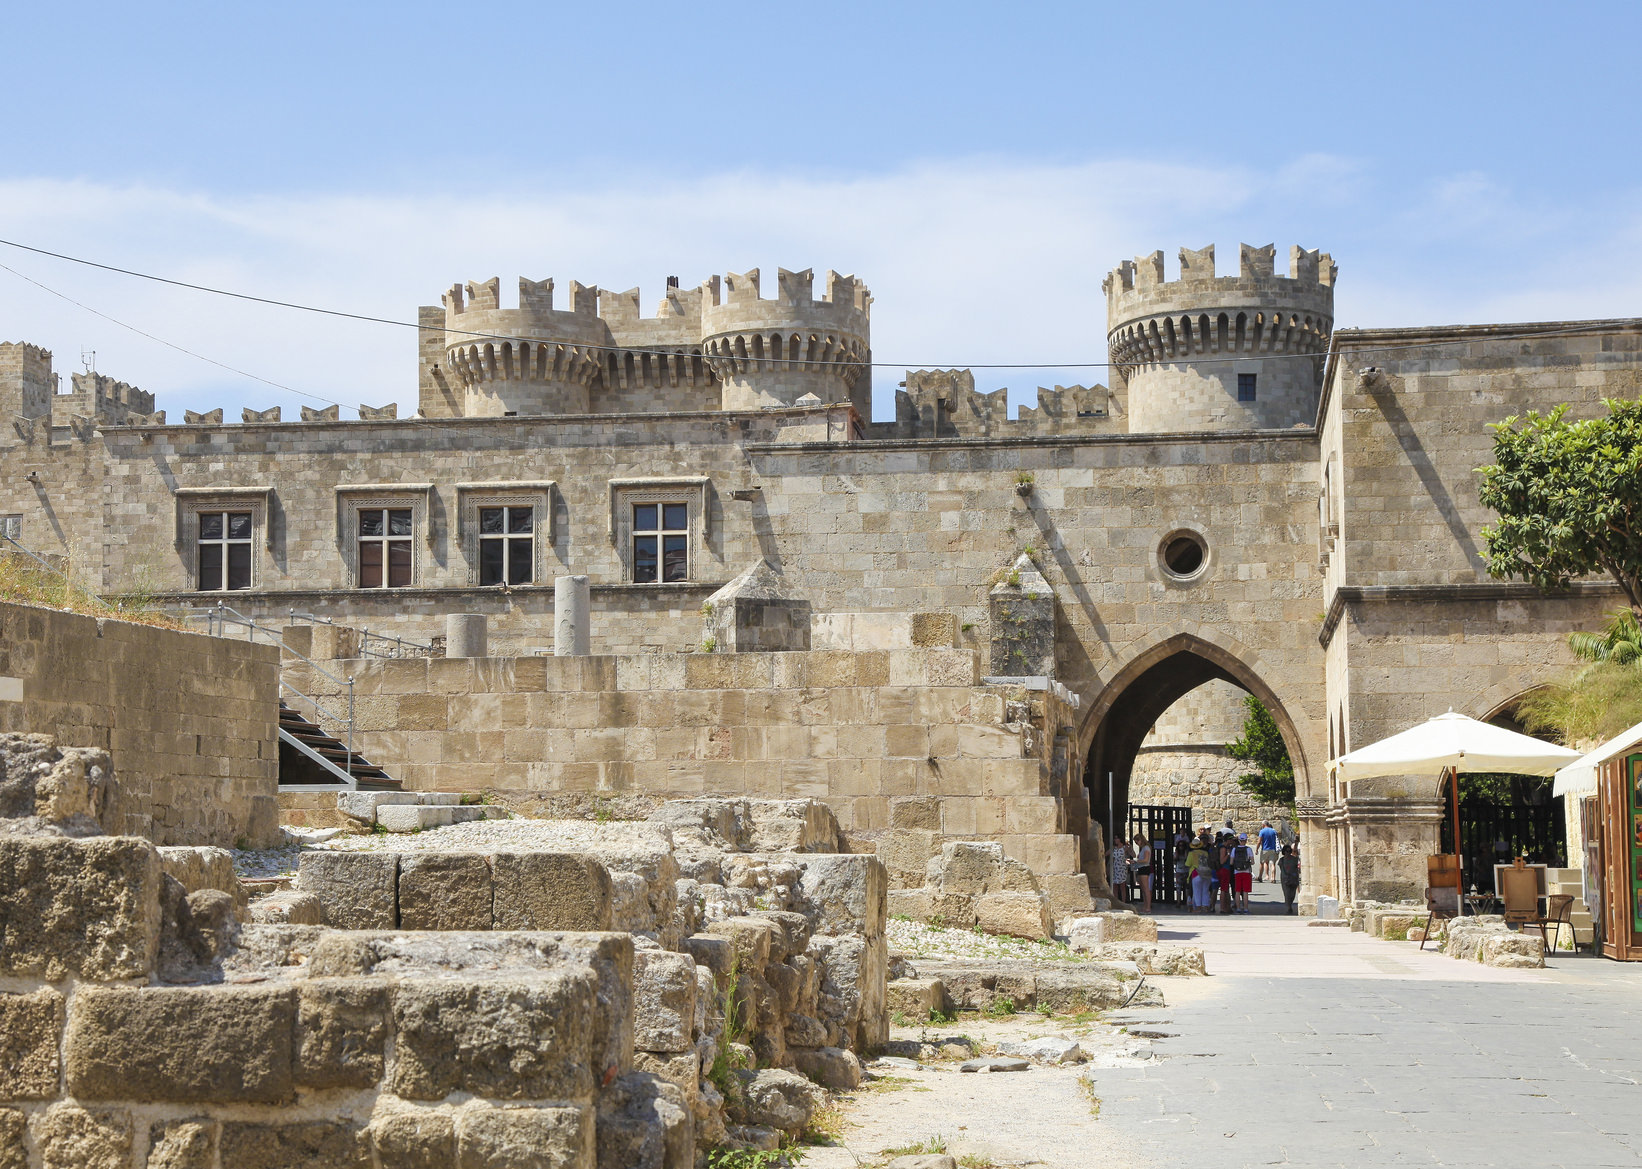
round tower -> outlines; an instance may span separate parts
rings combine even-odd
[[[464,416],[583,414],[590,412],[590,388],[598,379],[611,338],[608,327],[598,314],[598,289],[571,281],[569,311],[553,308],[553,281],[520,279],[519,308],[506,310],[499,306],[499,279],[454,286],[445,296],[445,363],[465,392]]]
[[[1332,327],[1336,266],[1328,254],[1292,247],[1288,277],[1274,275],[1275,246],[1241,246],[1238,276],[1216,277],[1213,245],[1200,250],[1180,249],[1181,277],[1165,282],[1162,251],[1120,264],[1102,283],[1108,302],[1109,357],[1128,390],[1129,431],[1142,433],[1283,428],[1314,422],[1325,356]]]
[[[703,306],[703,351],[722,383],[722,410],[792,406],[805,394],[814,394],[822,403],[853,402],[863,417],[870,417],[869,291],[855,278],[828,271],[826,297],[820,301],[812,300],[813,270],[794,272],[778,269],[778,296],[772,300],[760,299],[758,270],[725,276],[725,301]]]

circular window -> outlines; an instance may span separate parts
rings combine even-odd
[[[1163,567],[1168,574],[1179,579],[1187,579],[1196,575],[1205,565],[1207,548],[1200,536],[1189,532],[1178,532],[1166,537],[1160,548],[1160,557]]]

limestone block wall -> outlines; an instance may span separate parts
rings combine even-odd
[[[269,846],[277,833],[277,756],[278,652],[272,647],[29,606],[0,604],[0,723],[0,731],[52,734],[66,746],[90,746],[109,750],[121,780],[115,793],[111,824],[164,845]]]
[[[991,838],[1040,874],[1079,874],[1084,800],[1071,706],[1051,692],[981,684],[980,654],[972,649],[915,649],[862,652],[643,654],[611,657],[365,660],[335,664],[357,681],[360,749],[414,790],[491,791],[503,802],[544,794],[596,793],[674,798],[732,795],[821,799],[831,807],[847,837],[868,852],[884,830],[905,827],[931,831],[942,838]],[[304,693],[326,694],[327,681],[299,666],[289,676]]]

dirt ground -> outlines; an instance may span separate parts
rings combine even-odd
[[[804,1169],[853,1169],[880,1165],[900,1153],[944,1151],[958,1158],[966,1169],[1033,1167],[1080,1169],[1099,1163],[1134,1163],[1130,1150],[1099,1124],[1099,1100],[1086,1078],[1089,1069],[1139,1064],[1153,1057],[1152,1040],[1121,1025],[1121,1011],[1107,1019],[1091,1014],[1054,1016],[1022,1014],[997,1018],[966,1012],[951,1024],[891,1028],[891,1051],[898,1041],[936,1044],[949,1037],[966,1036],[989,1053],[1000,1043],[1054,1035],[1077,1041],[1088,1061],[1063,1065],[1034,1063],[1024,1072],[960,1073],[960,1058],[921,1059],[917,1070],[875,1062],[867,1066],[875,1078],[840,1100],[842,1116],[834,1146],[809,1148],[801,1163]],[[1198,990],[1184,986],[1199,979],[1153,979],[1166,997]]]

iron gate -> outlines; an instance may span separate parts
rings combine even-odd
[[[1493,865],[1510,863],[1514,856],[1524,856],[1531,863],[1542,863],[1554,867],[1567,867],[1563,799],[1551,799],[1542,804],[1505,805],[1461,799],[1460,817],[1463,846],[1463,878],[1467,889],[1474,885],[1481,892],[1495,892]],[[1452,814],[1451,805],[1445,812],[1442,824],[1442,850],[1452,852]]]
[[[1183,829],[1190,836],[1192,825],[1192,809],[1188,807],[1130,804],[1128,810],[1128,838],[1132,839],[1138,832],[1151,842],[1153,853],[1153,903],[1185,905],[1189,897],[1189,888],[1176,872],[1175,838]]]

